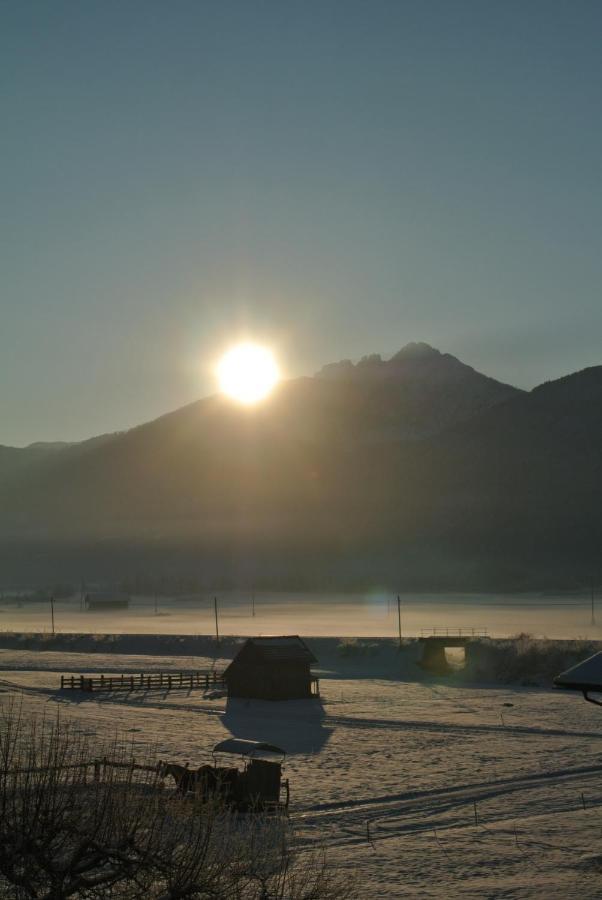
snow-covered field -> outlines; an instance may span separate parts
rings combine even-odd
[[[602,609],[596,613],[596,624],[592,624],[590,594],[586,588],[578,592],[563,595],[405,594],[401,596],[402,630],[404,635],[419,635],[424,628],[487,629],[490,635],[501,637],[523,632],[551,638],[585,638],[602,640]],[[219,628],[222,635],[279,634],[299,633],[308,636],[354,636],[377,637],[398,635],[397,596],[381,591],[362,594],[330,594],[217,592]],[[119,633],[205,634],[215,632],[214,594],[210,592],[185,598],[134,596],[129,609],[94,612],[81,610],[79,596],[54,602],[55,629],[62,632]],[[19,603],[3,599],[0,592],[0,631],[51,631],[51,612],[49,602]]]
[[[57,690],[60,672],[103,671],[110,673],[224,665],[226,660],[0,650],[0,700],[20,696],[27,710],[70,716],[86,734],[107,738],[118,732],[132,740],[135,753],[198,765],[209,760],[212,746],[230,735],[274,742],[288,750],[286,772],[291,784],[291,815],[302,841],[324,840],[333,860],[346,866],[360,885],[362,897],[586,898],[602,896],[602,710],[569,693],[537,688],[469,685],[452,676],[435,679],[406,667],[402,676],[368,659],[330,656],[321,660],[321,701],[260,702],[227,700],[220,691],[189,690],[108,695],[85,695]]]

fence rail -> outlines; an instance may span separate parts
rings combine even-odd
[[[84,770],[93,769],[95,781],[99,780],[100,776],[108,769],[120,769],[132,771],[141,771],[154,774],[160,774],[160,763],[153,765],[136,763],[134,759],[126,761],[115,761],[104,757],[76,763],[62,763],[54,765],[6,770],[0,769],[0,777],[12,777],[20,775],[38,774],[50,772],[63,772],[69,770]]]
[[[428,629],[421,629],[421,637],[428,637],[488,637],[488,630],[485,628],[460,628],[456,629],[450,628],[435,627]]]
[[[76,690],[92,692],[138,691],[142,690],[163,689],[168,690],[199,687],[207,689],[212,686],[225,684],[224,673],[216,670],[186,672],[180,671],[116,675],[93,677],[81,675],[61,675],[60,690]]]

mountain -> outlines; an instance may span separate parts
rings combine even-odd
[[[313,377],[283,382],[269,399],[256,408],[242,408],[219,396],[206,398],[130,431],[58,449],[0,483],[0,565],[63,577],[85,568],[93,575],[154,571],[202,571],[210,584],[228,575],[233,583],[321,585],[351,583],[438,587],[522,586],[574,578],[597,563],[601,534],[602,367],[595,367],[526,392],[500,383],[425,344],[409,344],[389,360],[371,356],[327,366]]]
[[[347,360],[325,366],[315,377],[306,415],[323,408],[323,426],[334,415],[337,421],[347,413],[351,430],[359,425],[366,429],[368,440],[390,440],[421,439],[439,432],[523,392],[479,373],[450,354],[444,354],[425,343],[409,343],[387,361],[376,354],[363,357],[356,365]]]
[[[461,521],[464,540],[477,546],[484,541],[502,557],[506,547],[516,560],[537,560],[553,569],[564,561],[568,567],[596,574],[602,566],[602,366],[596,366],[544,384],[443,434],[436,444],[442,476],[440,484],[456,522]]]
[[[20,474],[30,465],[34,465],[46,459],[52,454],[70,445],[64,442],[55,442],[51,443],[39,442],[23,448],[17,448],[0,445],[0,481],[13,478]]]
[[[0,444],[0,488],[3,484],[10,484],[13,480],[29,476],[30,472],[42,470],[49,464],[56,462],[63,463],[92,448],[99,447],[115,436],[106,434],[80,442],[35,442],[21,449]]]

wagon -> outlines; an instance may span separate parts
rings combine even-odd
[[[194,795],[203,800],[219,799],[229,806],[241,812],[286,812],[289,804],[289,781],[281,777],[286,751],[272,744],[234,738],[219,742],[212,751],[213,765],[202,765],[196,770],[177,764],[158,762],[158,772],[163,777],[172,776],[180,793],[187,795]],[[237,756],[237,764],[232,765],[231,756]]]
[[[213,750],[214,768],[217,773],[221,768],[218,764],[220,757],[236,756],[242,763],[242,768],[236,767],[237,775],[234,780],[233,800],[238,809],[245,810],[276,811],[284,811],[288,810],[290,796],[289,781],[281,777],[286,751],[272,744],[235,738],[229,738],[217,744]]]

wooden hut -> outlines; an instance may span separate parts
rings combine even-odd
[[[301,699],[319,695],[319,681],[311,672],[311,664],[318,662],[300,636],[291,636],[273,636],[249,638],[225,671],[224,676],[227,685],[228,697],[274,700]]]

